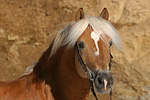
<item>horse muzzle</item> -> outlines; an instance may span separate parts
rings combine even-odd
[[[114,80],[112,74],[109,72],[97,71],[94,78],[94,84],[97,92],[101,94],[104,94],[109,93],[112,88],[113,84],[114,84]]]

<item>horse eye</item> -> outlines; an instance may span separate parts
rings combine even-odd
[[[112,41],[109,42],[110,48],[112,45]]]
[[[84,48],[84,42],[79,42],[78,45],[79,48]]]

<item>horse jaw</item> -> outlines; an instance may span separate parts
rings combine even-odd
[[[78,58],[76,54],[75,55],[75,67],[77,71],[77,73],[78,73],[80,77],[84,78],[88,78],[87,77],[84,70],[83,69],[79,61],[78,62]]]

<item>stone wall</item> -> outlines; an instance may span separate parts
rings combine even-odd
[[[150,0],[81,0],[32,0],[0,0],[0,80],[12,80],[17,78],[21,76],[24,72],[27,67],[34,64],[38,59],[41,55],[43,51],[47,48],[50,42],[55,35],[56,31],[74,19],[75,13],[80,7],[83,7],[87,15],[98,16],[103,8],[104,6],[109,10],[110,14],[110,21],[115,27],[118,31],[121,37],[122,41],[123,48],[122,52],[118,51],[115,47],[112,47],[112,53],[114,57],[113,61],[112,70],[114,74],[115,80],[115,84],[113,88],[113,100],[149,100],[150,96],[150,27]]]

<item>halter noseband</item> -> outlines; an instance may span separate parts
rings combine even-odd
[[[84,70],[87,77],[89,81],[91,90],[96,100],[98,100],[98,99],[95,92],[93,85],[93,75],[91,75],[91,73],[89,72],[91,72],[89,68],[86,66],[81,57],[78,49],[77,42],[75,45],[75,50],[78,57],[78,59],[83,69]],[[110,93],[110,99],[112,100],[112,96],[111,98],[112,94],[112,90],[111,88],[109,95]],[[109,55],[111,56],[110,61],[111,61],[111,58],[113,58],[111,54]],[[111,67],[111,62],[110,62],[109,67]]]

